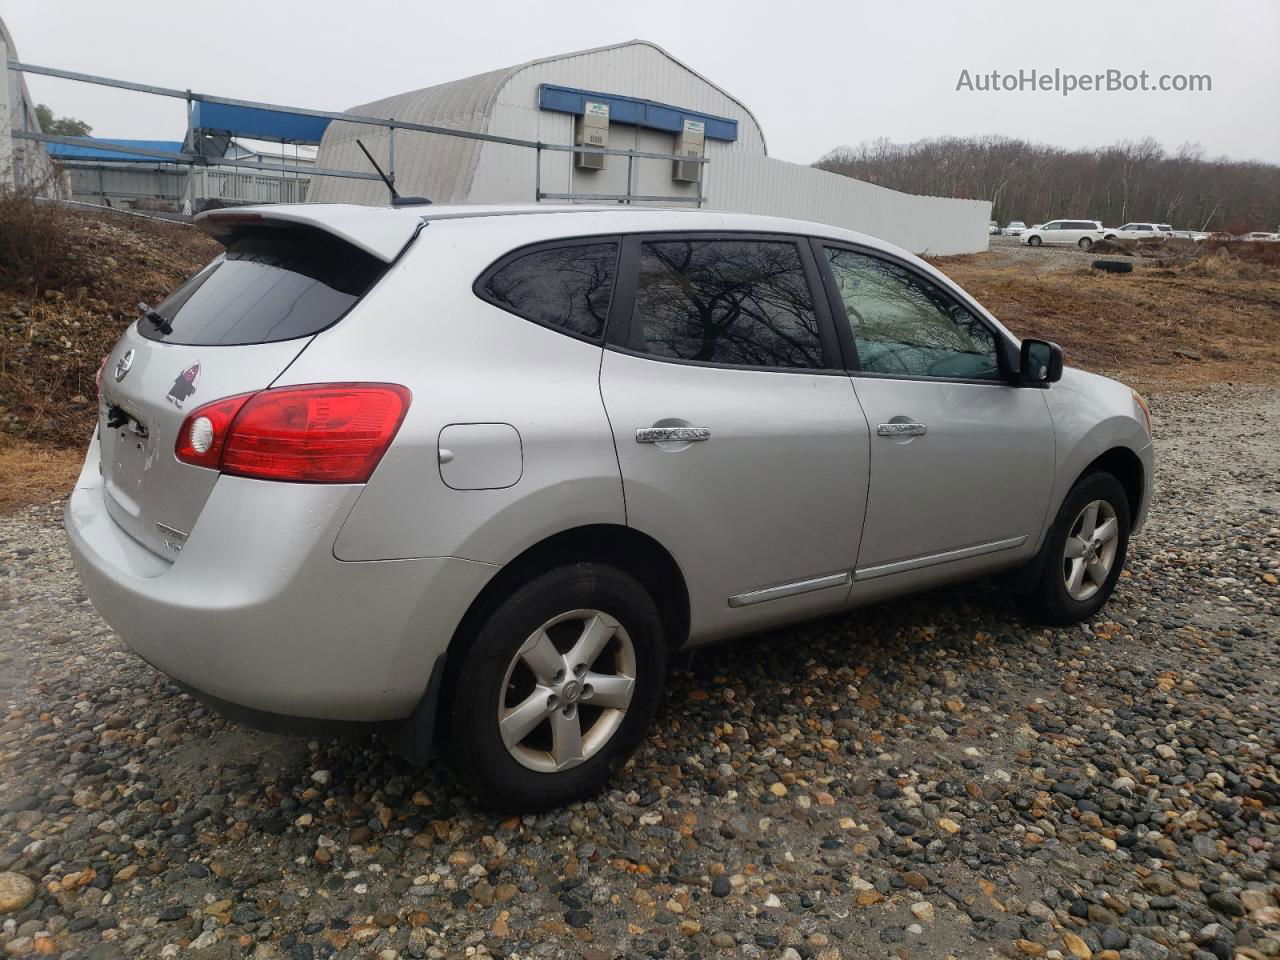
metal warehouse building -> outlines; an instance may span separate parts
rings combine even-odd
[[[538,151],[519,146],[337,121],[330,123],[321,140],[316,167],[351,170],[369,169],[355,140],[360,139],[382,166],[393,168],[399,193],[424,195],[436,202],[645,199],[717,209],[795,217],[846,227],[888,240],[917,253],[954,254],[988,249],[989,201],[913,196],[768,156],[764,132],[747,106],[653,43],[638,40],[539,60],[394,96],[350,109],[350,113],[554,144],[581,144],[706,159],[705,164],[580,153]],[[387,203],[386,189],[374,181],[317,176],[309,187],[308,202]]]

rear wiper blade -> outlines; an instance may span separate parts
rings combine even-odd
[[[170,321],[157,311],[144,302],[138,302],[137,306],[142,316],[149,320],[160,333],[167,336],[173,333]]]

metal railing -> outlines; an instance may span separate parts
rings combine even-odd
[[[310,181],[309,174],[296,177],[270,176],[246,172],[200,168],[191,172],[196,182],[191,188],[193,195],[206,199],[248,203],[300,203],[305,202]]]
[[[396,130],[433,134],[530,149],[535,152],[535,202],[552,199],[626,203],[637,202],[663,202],[692,203],[701,208],[705,200],[703,175],[698,176],[696,196],[660,196],[635,194],[632,189],[634,160],[678,161],[700,165],[703,172],[710,161],[705,157],[690,157],[671,154],[571,144],[558,144],[365,115],[303,108],[226,97],[76,72],[10,60],[6,62],[8,70],[103,86],[183,100],[187,105],[187,134],[183,144],[191,143],[192,105],[197,102],[278,112],[389,129],[389,180],[395,185],[394,140]],[[546,192],[542,190],[542,151],[626,157],[628,161],[626,193],[618,194],[573,193],[571,173],[568,192]],[[152,157],[197,167],[214,166],[293,172],[298,168],[285,165],[202,155],[188,151],[167,151],[97,142],[90,140],[13,129],[13,138],[48,143],[89,146],[95,149]],[[374,172],[312,167],[307,170],[308,175],[370,180],[382,179]]]

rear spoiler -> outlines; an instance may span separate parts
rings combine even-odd
[[[234,236],[247,228],[298,225],[322,230],[348,242],[371,255],[387,263],[393,262],[424,225],[421,216],[393,209],[341,204],[298,204],[228,208],[206,211],[195,218],[194,224],[224,245]]]

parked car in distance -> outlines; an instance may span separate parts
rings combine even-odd
[[[435,742],[461,782],[491,805],[519,811],[553,807],[598,791],[645,737],[674,652],[996,572],[1038,621],[1067,625],[1093,617],[1110,597],[1152,493],[1153,451],[1146,403],[1126,385],[1064,366],[1059,347],[1016,336],[935,267],[879,239],[816,223],[730,213],[576,206],[363,206],[315,204],[207,211],[196,220],[226,251],[128,328],[103,363],[97,428],[64,516],[77,569],[94,606],[139,655],[219,711],[268,727],[379,730],[421,764]]]
[[[1191,240],[1197,243],[1209,238],[1210,234],[1201,231],[1187,230],[1179,230],[1171,230],[1170,236],[1175,239]]]
[[[1108,240],[1121,239],[1129,240],[1156,239],[1164,237],[1166,233],[1165,228],[1160,225],[1152,223],[1128,223],[1120,227],[1114,228],[1104,228],[1104,238]]]
[[[989,235],[997,235],[1001,233],[1000,228],[998,222],[994,220],[989,222]]]
[[[1081,249],[1087,249],[1095,242],[1103,238],[1103,227],[1099,221],[1073,220],[1055,220],[1033,227],[1024,233],[1021,241],[1033,246],[1044,244],[1078,245]]]
[[[1274,233],[1263,231],[1255,231],[1244,235],[1240,238],[1246,241],[1255,241],[1272,242],[1280,240],[1280,233]]]
[[[1003,232],[1004,236],[1020,236],[1026,228],[1025,222],[1019,220],[1009,221]]]

